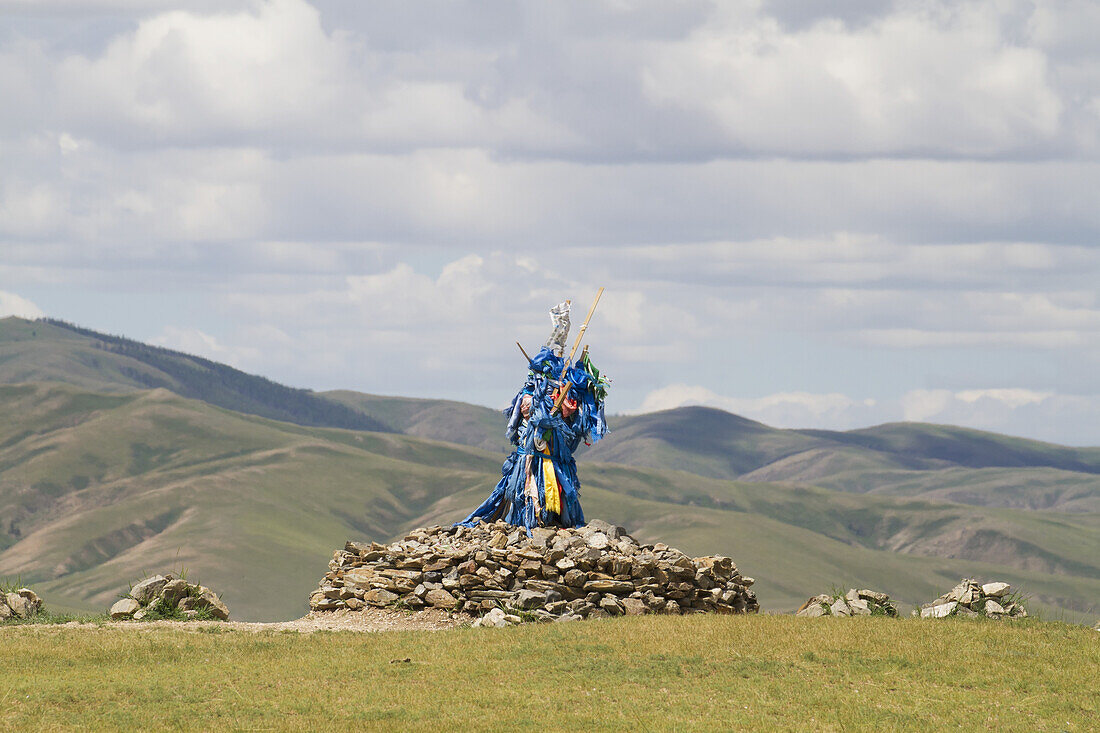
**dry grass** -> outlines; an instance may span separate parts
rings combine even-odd
[[[129,631],[108,628],[18,627],[0,629],[5,665],[0,670],[0,729],[120,728],[241,729],[562,730],[884,729],[899,730],[957,727],[1015,730],[1087,730],[1099,719],[1100,642],[1094,630],[1057,623],[1000,623],[949,619],[936,622],[879,618],[801,619],[784,616],[732,617],[634,617],[599,622],[426,632],[296,634],[160,629]]]

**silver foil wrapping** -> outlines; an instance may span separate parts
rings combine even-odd
[[[545,344],[545,348],[549,349],[557,356],[563,356],[570,328],[570,302],[566,301],[550,309],[549,313],[553,325],[553,329],[550,336]]]

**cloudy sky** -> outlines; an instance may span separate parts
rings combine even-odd
[[[548,306],[568,297],[583,311],[600,285],[608,288],[588,334],[595,359],[615,380],[611,408],[623,412],[708,403],[780,426],[849,428],[902,419],[960,424],[1073,444],[1100,445],[1100,4],[1093,2],[831,2],[446,2],[81,0],[0,0],[0,313],[54,317],[207,356],[297,386],[459,399],[494,406],[504,403],[523,377],[516,339],[534,350],[549,333]]]

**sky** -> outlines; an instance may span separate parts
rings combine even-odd
[[[299,387],[443,398],[501,407],[523,381],[524,363],[514,341],[533,351],[548,337],[550,306],[572,298],[578,322],[600,286],[607,288],[586,336],[594,360],[614,381],[608,409],[621,414],[704,403],[777,426],[851,429],[901,419],[956,424],[1074,445],[1100,445],[1100,43],[1100,4],[1093,2],[664,1],[446,2],[295,0],[0,0],[0,315],[47,316],[208,357]]]

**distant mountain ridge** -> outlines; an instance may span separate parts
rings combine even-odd
[[[125,392],[134,390],[163,388],[183,396],[235,411],[305,425],[391,432],[391,428],[366,414],[303,389],[292,388],[211,360],[117,336],[104,334],[54,319],[27,320],[12,317],[0,320],[0,383],[56,381],[105,392]]]
[[[639,415],[611,417],[611,432],[604,440],[578,453],[578,459],[686,472],[717,479],[797,483],[848,492],[880,494],[975,505],[1068,512],[1100,512],[1100,448],[1072,448],[958,427],[912,423],[893,423],[852,431],[779,429],[713,408],[696,406]],[[496,410],[454,401],[373,395],[346,390],[318,393],[290,388],[209,360],[56,321],[10,318],[0,320],[0,383],[57,381],[96,391],[121,392],[160,387],[219,407],[303,425],[398,433],[504,453],[511,449],[503,437],[504,417]]]

